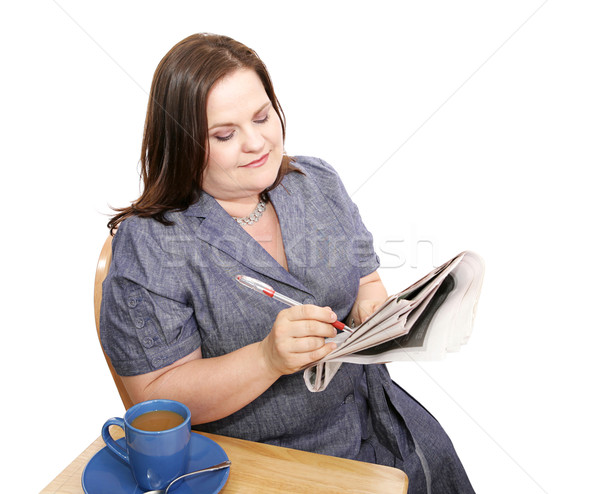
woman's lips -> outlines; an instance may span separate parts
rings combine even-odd
[[[265,164],[268,159],[270,153],[266,153],[258,159],[247,164],[242,167],[247,168],[252,168],[259,167]]]

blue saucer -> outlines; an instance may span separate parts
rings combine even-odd
[[[82,486],[85,494],[144,494],[133,478],[129,466],[115,456],[108,448],[104,447],[87,464],[82,475]],[[192,433],[190,444],[190,458],[185,472],[197,470],[222,462],[228,459],[227,455],[219,445],[210,439],[197,433]],[[224,486],[228,478],[230,468],[201,474],[185,479],[171,490],[177,494],[211,494],[218,493]],[[124,448],[124,437],[116,441]]]

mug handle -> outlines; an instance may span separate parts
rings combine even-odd
[[[129,465],[129,457],[127,451],[122,447],[114,440],[110,434],[109,430],[109,426],[114,425],[118,426],[124,430],[124,422],[123,418],[115,417],[106,421],[102,428],[102,437],[107,446],[110,451],[123,461]]]

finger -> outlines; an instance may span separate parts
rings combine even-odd
[[[294,355],[293,359],[295,363],[295,367],[293,373],[308,367],[315,362],[320,360],[325,357],[334,350],[338,346],[334,343],[330,342],[317,349],[310,352],[295,354]]]
[[[296,322],[300,327],[301,332],[298,336],[318,336],[324,338],[331,338],[337,336],[337,331],[334,326],[330,323],[324,323],[319,321],[313,320],[309,320],[305,321],[300,321]]]
[[[334,337],[337,333],[332,323],[336,321],[336,317],[334,313],[317,306],[299,306],[281,311],[278,317],[281,328],[288,336],[294,337],[319,336],[324,338],[329,337]]]
[[[294,338],[290,350],[291,353],[306,353],[321,349],[326,343],[325,338],[310,336],[304,337]]]
[[[307,364],[317,361],[323,358],[333,351],[337,346],[334,342],[329,342],[324,345],[320,348],[312,351],[307,354],[308,360]]]
[[[323,345],[325,338],[332,338],[336,336],[337,332],[331,324],[322,322],[312,319],[307,320],[301,319],[290,321],[281,311],[277,318],[269,336],[269,341],[279,354],[283,354],[291,352],[296,353],[300,353],[313,350]],[[303,344],[301,341],[307,339]]]
[[[337,316],[329,307],[320,307],[308,304],[306,305],[299,305],[286,310],[289,311],[289,320],[315,320],[327,323],[331,323],[337,321]]]
[[[361,323],[370,315],[370,311],[362,305],[358,307],[358,318],[360,323]]]
[[[366,301],[358,304],[358,315],[361,322],[363,321],[373,313],[379,304],[375,301]]]
[[[279,327],[275,327],[277,336],[276,339],[286,343],[288,350],[293,348],[289,345],[293,345],[294,341],[313,337],[321,340],[322,341],[326,338],[334,338],[337,334],[336,329],[330,324],[312,320],[300,320],[291,322],[287,321],[284,328],[279,332]]]

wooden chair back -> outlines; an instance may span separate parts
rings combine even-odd
[[[112,235],[109,235],[102,248],[97,265],[94,286],[94,301],[95,319],[97,334],[100,341],[100,310],[102,298],[102,284],[108,273],[112,257]],[[110,359],[102,349],[108,366],[124,406],[128,410],[133,404],[133,403],[126,390],[120,377],[116,372],[111,363]]]

